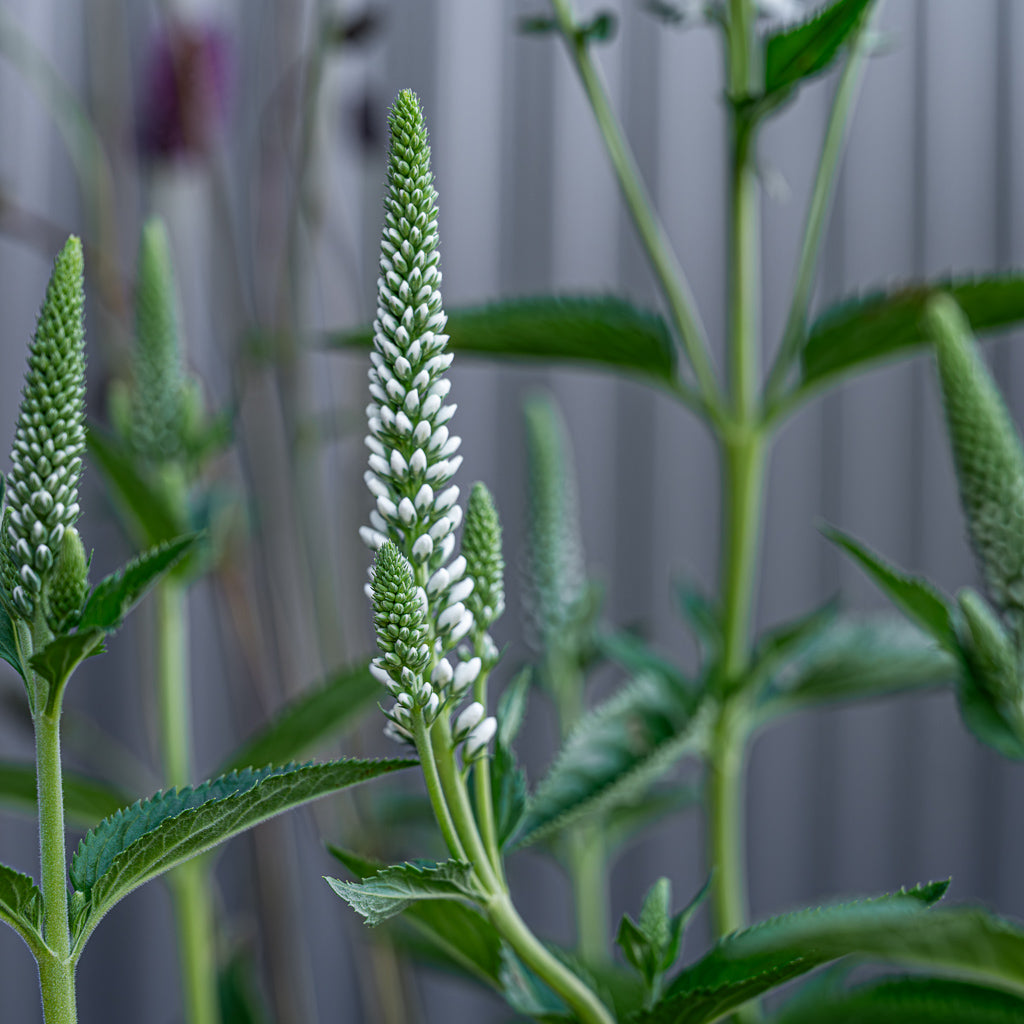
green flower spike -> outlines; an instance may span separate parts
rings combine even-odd
[[[967,320],[955,302],[944,294],[931,301],[926,314],[927,324],[933,336],[948,429],[951,438],[961,500],[966,515],[971,543],[981,568],[988,593],[1020,647],[1024,638],[1024,453],[1017,430],[973,340]]]
[[[77,530],[72,526],[65,531],[46,594],[46,612],[47,622],[51,630],[58,635],[65,632],[77,623],[89,592],[88,573],[89,561]]]
[[[465,603],[473,613],[477,627],[485,629],[500,617],[505,608],[504,579],[504,562],[502,554],[502,529],[492,495],[484,483],[478,482],[473,485],[468,503],[461,549],[467,561],[467,576],[474,581],[474,588]]]
[[[374,622],[381,656],[373,659],[370,671],[396,698],[396,704],[388,714],[390,721],[389,734],[396,738],[411,740],[410,713],[415,706],[421,708],[428,721],[433,721],[440,707],[440,699],[423,674],[430,660],[429,634],[426,621],[427,601],[423,589],[416,586],[410,564],[394,543],[386,540],[378,550],[372,571],[370,586],[374,609]]]
[[[111,418],[124,438],[143,459],[155,465],[165,464],[183,458],[187,436],[195,427],[196,414],[194,388],[183,371],[179,342],[178,303],[169,239],[162,223],[153,218],[143,228],[139,252],[136,297],[136,344],[131,387],[112,388],[111,393]]]
[[[557,646],[567,630],[575,626],[586,592],[586,580],[574,475],[569,456],[565,427],[557,409],[549,399],[538,396],[529,399],[524,406],[528,460],[528,552],[526,564],[526,601],[537,637],[543,648]]]
[[[74,525],[79,515],[78,492],[85,441],[84,414],[85,381],[83,260],[80,240],[72,235],[57,258],[31,346],[7,485],[7,550],[16,576],[11,597],[18,614],[31,621],[40,595],[50,577],[66,530]]]

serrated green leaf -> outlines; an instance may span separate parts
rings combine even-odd
[[[528,797],[526,776],[524,771],[519,765],[515,754],[511,747],[501,742],[496,742],[491,764],[490,775],[496,834],[499,848],[503,849],[514,837],[525,816]]]
[[[366,919],[368,925],[375,926],[402,912],[415,903],[425,900],[475,900],[484,896],[474,878],[472,865],[455,860],[437,864],[406,863],[387,867],[357,884],[327,877],[326,880],[335,893]]]
[[[40,953],[45,945],[42,935],[43,921],[43,910],[42,895],[33,879],[5,865],[0,864],[0,919],[9,924],[24,940],[35,953]]]
[[[834,0],[801,23],[783,27],[769,34],[765,41],[764,65],[765,73],[764,96],[769,99],[780,99],[802,82],[827,70],[856,31],[873,0]]]
[[[95,629],[111,632],[119,628],[125,617],[151,587],[183,557],[198,541],[200,535],[190,534],[158,545],[135,558],[120,569],[104,578],[93,590],[86,603],[79,625],[80,634]]]
[[[63,773],[63,789],[65,813],[69,823],[79,827],[90,828],[105,817],[111,815],[131,800],[130,796],[122,793],[109,784],[65,769]],[[19,812],[35,816],[37,812],[36,795],[36,768],[34,763],[22,764],[0,761],[0,805]]]
[[[321,684],[295,698],[278,711],[271,722],[244,743],[224,761],[220,771],[227,772],[255,765],[287,762],[306,755],[320,741],[340,733],[373,705],[383,692],[379,682],[373,679],[365,665],[344,668]]]
[[[721,614],[714,602],[689,583],[684,581],[675,583],[673,588],[678,607],[683,617],[693,632],[701,648],[702,660],[706,663],[713,663],[720,655],[722,641]]]
[[[929,342],[922,323],[922,315],[930,299],[939,292],[948,292],[965,313],[973,331],[979,333],[1008,329],[1024,321],[1024,274],[1008,274],[978,279],[946,279],[912,284],[846,299],[822,313],[812,326],[801,352],[802,388],[818,387],[828,378],[858,370],[875,361],[898,356]]]
[[[498,725],[497,742],[506,746],[511,747],[521,727],[525,715],[532,683],[533,671],[530,666],[526,666],[515,675],[505,688],[498,703],[496,714]]]
[[[515,1012],[548,1024],[569,1024],[577,1018],[568,1014],[565,1004],[555,992],[521,962],[509,946],[503,944],[500,977],[502,989],[506,1001]]]
[[[18,674],[24,680],[24,676],[16,643],[13,624],[9,615],[2,602],[0,602],[0,658],[7,662]]]
[[[71,880],[76,891],[85,893],[85,910],[75,923],[75,956],[79,954],[89,934],[106,912],[131,891],[175,866],[280,813],[336,791],[415,764],[408,760],[350,760],[236,772],[193,788],[167,791],[116,813],[85,836],[71,861]]]
[[[595,639],[599,651],[612,661],[625,668],[630,675],[652,674],[658,676],[674,687],[683,690],[688,686],[688,682],[678,667],[650,647],[645,639],[633,633],[623,631],[599,633]]]
[[[1015,995],[983,986],[947,978],[903,977],[869,983],[841,993],[830,992],[823,998],[815,1000],[798,998],[796,1006],[785,1008],[771,1019],[771,1024],[863,1024],[869,1020],[873,1024],[1017,1024],[1024,1019],[1024,1000]]]
[[[703,797],[703,786],[697,783],[685,783],[675,781],[654,787],[639,801],[620,805],[606,812],[602,819],[601,829],[606,848],[610,852],[635,838],[641,832],[669,816],[700,805]]]
[[[104,634],[100,628],[80,628],[74,633],[58,637],[30,658],[30,666],[51,685],[50,693],[52,702],[53,697],[64,684],[77,666],[88,657],[101,653],[103,644]]]
[[[948,651],[955,654],[959,649],[955,628],[948,603],[934,586],[922,578],[908,575],[894,568],[857,540],[833,527],[823,525],[822,532],[826,538],[849,553],[898,608]]]
[[[944,895],[949,882],[939,882],[887,896],[787,914],[723,938],[705,957],[680,972],[669,986],[664,997],[650,1012],[638,1015],[634,1024],[708,1024],[749,1000],[839,957],[855,954],[934,968],[984,971],[991,980],[1011,968],[1009,957],[1018,957],[1012,968],[1024,981],[1024,962],[1020,958],[1024,936],[986,912],[970,909],[926,910]]]
[[[188,528],[188,524],[181,520],[162,489],[156,487],[137,469],[133,455],[112,435],[90,423],[87,436],[87,449],[96,467],[100,470],[121,513],[130,520],[132,534],[150,546],[155,546],[181,536]]]
[[[563,296],[510,300],[450,312],[447,325],[451,348],[458,353],[503,358],[589,365],[622,372],[645,380],[671,386],[675,379],[675,350],[668,327],[660,316],[612,296]],[[329,335],[326,344],[330,348],[371,347],[373,331],[368,327]]]
[[[551,835],[585,815],[606,810],[633,799],[686,754],[700,752],[706,738],[707,716],[696,707],[692,696],[655,677],[642,677],[583,718],[573,731],[545,779],[541,783],[529,805],[518,845],[526,845]]]
[[[500,973],[502,941],[495,929],[479,911],[463,902],[454,900],[416,901],[404,910],[399,923],[405,922],[420,936],[423,945],[428,947],[435,958],[495,989],[501,989]],[[328,850],[357,878],[368,879],[386,866],[328,844]]]
[[[872,699],[894,693],[953,684],[962,673],[958,660],[909,623],[891,616],[850,617],[842,616],[829,623],[809,645],[784,664],[777,666],[767,683],[758,712],[761,722],[789,712],[841,701]]]

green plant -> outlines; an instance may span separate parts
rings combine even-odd
[[[777,1019],[845,1020],[875,1012],[887,1019],[941,1020],[972,998],[980,1021],[1024,1013],[1020,927],[973,908],[928,909],[945,894],[946,883],[748,925],[743,833],[745,767],[752,736],[782,715],[826,702],[875,698],[910,688],[956,684],[970,727],[1005,752],[1017,750],[1021,704],[1018,575],[1024,551],[1016,509],[1024,464],[1020,444],[964,336],[1024,320],[1024,285],[1018,277],[924,282],[848,300],[812,318],[811,302],[821,245],[849,117],[869,53],[874,0],[834,0],[801,21],[762,28],[753,0],[651,9],[676,24],[706,17],[719,28],[725,45],[730,153],[729,323],[726,373],[720,379],[695,303],[615,117],[591,51],[614,35],[611,15],[579,22],[567,0],[552,0],[552,16],[527,19],[524,30],[559,34],[577,70],[668,312],[667,322],[612,298],[545,297],[443,314],[436,286],[437,247],[425,137],[414,97],[403,92],[392,111],[392,144],[377,319],[372,336],[354,331],[331,340],[341,346],[372,344],[369,487],[378,504],[363,537],[377,552],[371,591],[382,653],[374,672],[396,698],[388,731],[415,746],[451,861],[384,866],[339,850],[337,855],[358,880],[330,884],[373,925],[401,913],[435,953],[502,993],[518,1012],[541,1019],[626,1020],[651,1024],[759,1018],[759,997],[821,965],[853,954],[923,969],[937,976],[847,989],[842,983],[809,986]],[[471,633],[465,602],[476,580],[461,561],[454,577],[446,570],[460,513],[449,489],[441,512],[423,488],[434,473],[449,488],[457,444],[448,430],[446,321],[454,350],[504,357],[583,361],[637,377],[666,391],[705,421],[720,450],[723,518],[719,589],[714,599],[681,590],[683,615],[701,642],[701,669],[693,679],[631,634],[602,635],[585,601],[580,566],[547,551],[535,576],[544,592],[532,611],[545,641],[537,672],[575,693],[562,749],[518,817],[513,840],[496,859],[489,843],[494,801],[470,803],[461,784],[479,750],[459,768],[452,728],[465,692],[451,685],[452,630]],[[851,617],[829,605],[757,637],[752,627],[767,456],[780,425],[814,394],[876,361],[924,347],[934,335],[963,496],[992,604],[968,592],[952,607],[924,584],[888,569],[849,538],[841,538],[924,631],[899,622]],[[503,856],[536,840],[585,843],[588,830],[619,815],[634,831],[682,796],[656,785],[686,755],[702,764],[714,948],[681,971],[676,965],[688,910],[676,912],[664,881],[650,891],[637,921],[625,917],[617,935],[630,971],[611,960],[611,934],[585,934],[552,965],[528,957],[521,932],[507,929]],[[760,191],[756,160],[759,132],[809,81],[843,61],[810,200],[786,326],[773,363],[762,369]],[[578,699],[587,658],[610,658],[627,670],[628,684],[589,712]],[[558,430],[534,407],[531,413],[534,474],[550,461]],[[494,733],[512,741],[528,688],[518,683],[497,712]],[[564,623],[548,598],[570,590],[579,595],[580,618]],[[486,660],[476,642],[463,645],[460,666]],[[568,857],[579,901],[584,862]],[[498,746],[490,767],[515,765]],[[424,394],[438,397],[427,418],[419,413]],[[965,990],[942,974],[970,978]],[[560,501],[552,490],[533,507]]]
[[[130,891],[277,813],[363,780],[407,766],[407,761],[346,761],[240,770],[206,783],[167,790],[117,811],[85,834],[67,869],[60,731],[64,692],[74,670],[87,658],[99,654],[135,604],[197,546],[195,533],[160,543],[90,588],[88,581],[89,562],[75,527],[85,439],[84,408],[85,384],[82,249],[74,236],[58,256],[29,354],[29,364],[6,487],[0,622],[0,653],[23,679],[36,736],[36,768],[41,859],[40,882],[0,865],[0,916],[22,937],[38,964],[46,1024],[69,1024],[77,1019],[74,970],[87,940],[104,915]]]

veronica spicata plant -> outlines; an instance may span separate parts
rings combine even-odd
[[[57,258],[32,343],[6,487],[0,581],[0,654],[24,680],[36,741],[36,784],[40,840],[40,882],[0,864],[0,917],[22,937],[38,964],[45,1024],[73,1024],[77,1018],[74,971],[87,939],[107,911],[132,890],[274,814],[346,786],[406,766],[406,761],[346,761],[240,770],[194,787],[184,784],[123,808],[86,832],[68,866],[66,858],[64,774],[61,757],[60,726],[65,689],[78,664],[100,651],[147,589],[167,575],[197,541],[191,534],[157,545],[89,589],[89,562],[76,529],[84,448],[85,348],[82,244],[73,236]]]
[[[923,281],[854,296],[820,312],[813,307],[820,255],[853,105],[871,53],[878,0],[832,0],[811,6],[785,2],[656,0],[642,5],[673,29],[706,22],[722,35],[728,132],[728,315],[722,368],[611,101],[592,49],[614,38],[614,16],[605,11],[581,19],[570,0],[551,0],[549,11],[523,20],[523,31],[559,36],[582,86],[664,303],[665,317],[609,296],[541,296],[441,313],[432,189],[419,110],[408,93],[395,103],[377,322],[372,330],[344,333],[337,343],[372,346],[369,487],[378,503],[363,538],[378,552],[370,589],[381,653],[373,671],[391,695],[389,734],[415,746],[450,861],[386,867],[338,852],[359,883],[331,883],[373,925],[402,912],[436,953],[503,994],[520,1014],[538,1019],[619,1019],[638,1024],[760,1020],[759,997],[821,965],[854,954],[924,971],[847,985],[844,977],[808,988],[769,1016],[786,1024],[870,1020],[1024,1020],[1024,928],[975,908],[935,908],[946,882],[749,924],[744,838],[746,761],[753,735],[784,715],[828,702],[870,699],[914,688],[953,684],[971,730],[1006,754],[1021,754],[1024,455],[1015,430],[976,353],[970,332],[1024,323],[1024,279],[1019,275]],[[685,671],[637,635],[601,629],[582,584],[579,551],[557,550],[558,530],[535,531],[533,630],[540,642],[534,678],[551,683],[554,667],[578,704],[549,771],[527,798],[510,752],[529,689],[516,681],[495,712],[493,755],[472,762],[475,800],[469,801],[457,739],[490,720],[479,690],[493,659],[481,634],[480,572],[458,555],[452,532],[460,518],[455,491],[437,507],[437,482],[455,472],[445,371],[451,349],[603,368],[652,384],[700,417],[717,443],[721,472],[720,574],[714,595],[681,585],[677,604],[700,649],[697,671]],[[914,621],[850,615],[829,604],[760,634],[754,629],[762,512],[770,449],[781,425],[817,393],[879,360],[916,351],[934,343],[962,498],[986,590],[947,600],[928,584],[897,572],[844,534],[830,535],[857,557]],[[654,882],[636,918],[624,916],[617,930],[594,924],[551,964],[532,954],[525,933],[510,925],[502,859],[514,848],[536,843],[559,853],[580,900],[602,896],[610,858],[577,856],[594,830],[635,835],[664,811],[688,804],[675,769],[684,758],[699,765],[697,806],[704,814],[713,948],[680,969],[683,930],[702,892],[677,909],[667,880]],[[784,329],[771,350],[762,339],[761,185],[757,149],[764,125],[831,69],[839,70],[811,188]],[[595,707],[579,706],[583,670],[601,659],[618,664],[626,678],[616,693]],[[535,405],[531,415],[532,474],[539,480],[554,448]],[[548,474],[548,491],[534,494],[534,518],[566,502]],[[474,677],[476,705],[462,713],[459,671]],[[509,844],[490,820],[517,806]],[[577,921],[601,919],[585,906]],[[494,785],[478,786],[486,766]],[[613,960],[613,936],[626,964]]]
[[[361,536],[376,553],[369,587],[380,654],[373,662],[373,672],[395,700],[388,713],[388,734],[416,748],[434,814],[451,857],[446,863],[390,866],[357,883],[329,879],[334,890],[373,925],[389,918],[418,898],[470,900],[484,912],[487,922],[515,956],[558,994],[582,1022],[610,1022],[612,1014],[588,985],[535,937],[515,910],[505,878],[485,760],[488,745],[497,732],[497,719],[487,714],[484,676],[498,659],[487,629],[504,607],[500,524],[491,498],[481,484],[472,489],[463,554],[455,556],[455,530],[462,518],[458,487],[451,482],[460,463],[459,438],[448,429],[456,406],[446,401],[451,384],[444,375],[451,363],[441,298],[436,206],[427,133],[419,103],[412,91],[402,91],[391,110],[387,190],[370,384],[367,484],[377,504]],[[475,766],[477,801],[470,801],[467,773]],[[475,699],[462,708],[472,685]]]

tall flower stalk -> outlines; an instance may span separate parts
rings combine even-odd
[[[33,668],[32,658],[53,640],[64,619],[80,610],[86,589],[86,559],[75,526],[79,513],[78,492],[85,441],[84,416],[85,377],[83,267],[81,242],[73,236],[57,257],[31,347],[7,483],[7,503],[4,514],[4,579],[12,585],[4,595],[26,684],[35,729],[44,949],[37,951],[44,1014],[48,1024],[74,1024],[77,1016],[69,924],[60,732],[64,680],[48,680]]]
[[[608,1024],[612,1017],[595,994],[540,943],[517,914],[505,881],[483,760],[498,723],[486,713],[485,675],[497,658],[487,629],[504,606],[499,522],[488,493],[477,487],[471,500],[465,553],[457,555],[455,532],[463,517],[454,476],[461,462],[460,440],[449,428],[456,406],[447,401],[451,383],[444,375],[450,365],[440,287],[436,199],[426,129],[418,100],[411,91],[401,92],[390,112],[390,151],[372,364],[369,374],[369,467],[364,478],[377,504],[360,535],[376,555],[369,586],[380,652],[371,669],[393,698],[386,732],[417,750],[434,813],[453,859],[471,866],[473,893],[494,926],[520,958],[563,998],[583,1022]],[[467,773],[477,764],[477,807],[469,798]],[[459,711],[472,686],[474,701]]]

